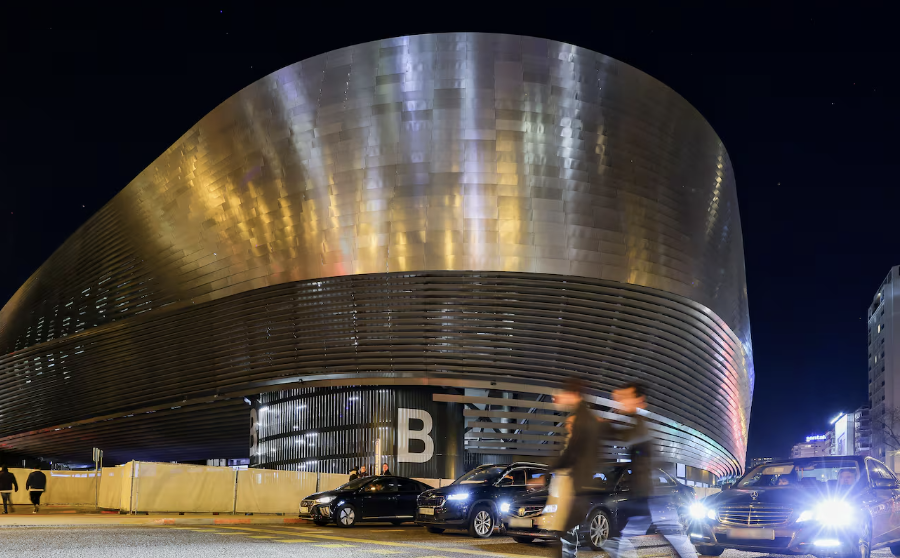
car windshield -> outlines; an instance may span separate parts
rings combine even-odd
[[[348,482],[342,485],[337,488],[339,490],[353,490],[357,489],[366,484],[373,479],[369,477],[365,477],[363,478],[358,478],[354,480]]]
[[[466,484],[483,484],[496,481],[502,474],[506,467],[500,466],[494,466],[496,467],[478,468],[474,469],[458,478],[453,484],[455,485]]]
[[[838,487],[849,487],[855,485],[860,476],[858,464],[854,461],[830,460],[816,460],[791,463],[762,465],[750,471],[734,488],[785,487],[796,487],[818,489],[834,489]]]

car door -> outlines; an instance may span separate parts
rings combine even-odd
[[[396,515],[397,501],[397,480],[393,477],[387,477],[374,480],[361,489],[359,494],[361,517],[367,518],[392,517]]]
[[[652,515],[656,528],[667,533],[672,530],[676,531],[680,529],[680,521],[678,513],[678,486],[676,481],[659,468],[652,471],[651,481],[653,488],[653,494],[650,504],[654,513]]]
[[[866,459],[869,487],[863,501],[870,511],[872,519],[872,540],[873,544],[885,543],[896,538],[894,532],[895,527],[894,510],[898,501],[898,487],[896,478],[884,465],[873,459]]]
[[[402,478],[398,478],[397,481],[398,486],[397,499],[395,514],[399,517],[405,517],[412,518],[415,514],[417,497],[424,489],[423,485],[414,480]]]
[[[636,510],[634,506],[629,506],[631,496],[632,472],[629,468],[622,471],[622,472],[616,484],[614,501],[616,510],[614,510],[615,516],[616,528],[620,529],[625,525]]]

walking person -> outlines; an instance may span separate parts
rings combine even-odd
[[[0,470],[0,496],[2,496],[4,514],[8,514],[13,508],[11,500],[13,489],[17,492],[18,490],[18,484],[14,475],[10,473],[7,467],[3,466]]]
[[[358,476],[360,478],[371,476],[367,473],[367,469],[365,465],[361,466],[360,465]]]
[[[554,396],[554,402],[558,405],[574,409],[572,415],[565,423],[570,434],[560,456],[550,468],[555,478],[551,482],[551,494],[555,494],[557,510],[553,518],[552,530],[557,531],[560,542],[560,556],[566,558],[577,556],[578,539],[577,528],[583,520],[587,510],[589,497],[586,492],[590,491],[597,457],[598,442],[601,426],[582,395],[583,385],[580,380],[573,378],[567,380],[562,390]]]
[[[42,471],[38,469],[29,474],[26,481],[26,490],[29,491],[30,499],[34,507],[33,513],[37,514],[39,510],[40,500],[42,495],[46,488],[46,484],[47,480],[46,476]]]
[[[390,472],[389,467],[387,463],[383,463],[382,468],[381,476],[392,476],[392,473]]]
[[[354,468],[350,470],[349,475],[349,481],[351,481],[356,480],[359,476],[359,475],[355,466]]]
[[[654,472],[654,439],[645,419],[639,412],[647,407],[645,389],[640,383],[630,382],[612,392],[613,399],[618,405],[617,411],[627,417],[629,424],[613,424],[610,428],[615,443],[628,449],[630,460],[630,478],[624,480],[630,483],[629,499],[620,502],[619,515],[621,524],[619,536],[608,540],[602,547],[613,558],[637,558],[637,551],[631,538],[646,535],[651,526],[655,526],[674,549],[676,558],[697,558],[696,550],[685,535],[677,520],[666,520],[666,503],[664,497],[655,497],[652,476]]]

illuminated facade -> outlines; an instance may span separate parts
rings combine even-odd
[[[461,33],[404,37],[349,47],[300,62],[253,83],[207,114],[62,245],[0,311],[0,369],[6,397],[0,399],[0,446],[37,455],[73,456],[96,444],[111,458],[194,459],[247,456],[251,409],[314,395],[309,388],[384,389],[428,388],[434,402],[459,406],[465,455],[550,456],[562,428],[552,418],[551,394],[569,374],[586,379],[598,412],[609,410],[608,391],[628,378],[639,378],[650,388],[650,417],[666,460],[723,475],[742,470],[754,382],[740,222],[731,160],[712,128],[688,102],[657,80],[612,58],[571,45],[536,38]],[[258,463],[297,468],[317,456],[274,459],[286,429],[261,438],[254,429]]]
[[[893,266],[880,285],[868,309],[868,377],[871,430],[871,455],[876,458],[886,460],[896,472],[900,463],[895,456],[900,448],[895,436],[900,430],[900,363],[896,357],[895,348],[900,347],[900,335],[894,327],[900,317],[900,305],[896,301],[900,293],[900,266]]]

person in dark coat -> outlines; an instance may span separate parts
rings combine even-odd
[[[628,500],[621,503],[622,516],[628,517],[627,522],[620,527],[620,534],[603,545],[603,549],[613,558],[636,558],[638,553],[629,539],[644,535],[653,524],[674,549],[676,558],[697,558],[696,550],[684,534],[679,522],[666,520],[666,503],[664,497],[656,497],[652,478],[656,471],[654,451],[654,438],[646,420],[641,413],[646,407],[646,390],[640,383],[630,382],[612,392],[613,399],[618,405],[617,411],[627,418],[628,423],[610,426],[610,430],[616,443],[627,448],[630,459],[630,492]]]
[[[349,476],[349,481],[351,481],[355,480],[360,477],[359,476],[359,475],[356,468],[354,468],[350,471]]]
[[[29,492],[30,498],[34,508],[33,513],[38,514],[41,497],[46,488],[47,479],[45,474],[40,470],[35,470],[28,475],[26,482],[26,488]]]
[[[384,463],[382,467],[381,477],[382,476],[392,476],[392,474],[389,469],[388,463]]]
[[[550,468],[555,473],[567,471],[572,484],[572,494],[560,497],[560,506],[568,499],[569,509],[565,516],[565,521],[559,534],[561,557],[576,557],[578,544],[577,527],[584,519],[590,499],[586,492],[590,490],[597,461],[598,440],[600,433],[601,425],[582,396],[583,385],[579,380],[572,378],[567,381],[561,391],[554,396],[554,402],[558,405],[575,408],[571,419],[571,432],[565,447],[560,455]]]
[[[358,478],[362,478],[370,476],[368,473],[365,465],[364,465],[359,468]]]
[[[6,514],[12,509],[12,505],[11,498],[13,490],[18,491],[18,484],[14,475],[9,472],[8,468],[4,466],[0,471],[0,494],[2,498],[4,510],[3,513]]]

